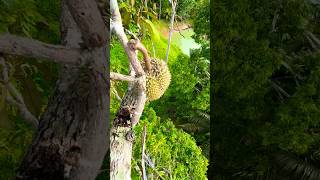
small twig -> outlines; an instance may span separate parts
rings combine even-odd
[[[168,58],[169,54],[171,41],[173,28],[174,18],[175,18],[176,10],[177,0],[173,0],[171,1],[172,7],[172,13],[170,23],[170,28],[169,33],[168,44],[166,53],[166,57],[165,61],[166,63],[168,62]]]
[[[178,31],[180,35],[184,38],[186,37],[181,33],[180,28]]]
[[[145,165],[145,150],[146,134],[146,124],[144,124],[142,136],[142,154],[141,158],[142,174],[143,180],[147,180],[146,170]]]
[[[153,163],[151,159],[147,154],[146,152],[144,155],[145,160],[147,165],[153,169],[155,168],[155,164]]]
[[[10,93],[19,103],[23,104],[25,103],[22,96],[19,92],[14,86],[12,83],[8,82],[7,85],[7,87]]]
[[[275,89],[276,90],[278,91],[288,98],[292,97],[291,96],[291,95],[287,93],[284,89],[277,84],[271,80],[268,80]]]
[[[37,118],[33,115],[31,113],[27,108],[26,105],[18,102],[14,99],[13,99],[11,95],[7,95],[6,100],[8,103],[12,105],[17,107],[19,111],[20,116],[24,119],[34,127],[37,128],[39,123]]]
[[[172,176],[170,171],[165,168],[162,168],[165,172],[169,174],[170,180],[172,180]]]
[[[154,59],[156,56],[155,47],[153,41],[152,42],[153,54]]]
[[[161,1],[163,0],[160,0],[159,5],[159,21],[161,18],[161,12],[162,5]]]
[[[181,33],[181,28],[180,30],[179,26],[178,24],[177,29],[180,35],[184,38],[186,37]],[[175,18],[175,22],[178,23],[176,19]],[[184,30],[183,28],[182,30]]]
[[[319,49],[318,48],[313,42],[309,36],[305,35],[305,36],[313,49],[315,50]]]
[[[270,32],[272,33],[277,31],[277,29],[276,25],[279,20],[280,14],[279,14],[281,9],[283,8],[282,1],[283,0],[278,0],[278,8],[275,10],[272,22],[272,26]]]
[[[320,41],[312,32],[308,31],[306,32],[309,36],[317,45],[318,46],[320,46]]]
[[[319,50],[320,48],[320,40],[312,33],[308,31],[306,33],[305,31],[305,36],[310,44],[314,50]]]
[[[119,95],[116,89],[114,88],[112,88],[112,90],[114,94],[115,95],[117,100],[121,102],[122,100],[122,99]]]
[[[139,39],[134,33],[129,30],[124,28],[124,29],[126,32],[127,33],[133,37],[134,39],[139,40]]]
[[[8,77],[8,72],[6,64],[2,56],[1,55],[0,53],[0,63],[2,66],[2,72],[3,80],[0,79],[1,81],[4,85],[4,87],[2,91],[3,92],[2,95],[4,97],[6,97],[8,92],[7,88],[6,87],[9,78]],[[1,103],[0,106],[1,104],[0,110],[3,104],[5,107],[5,99],[3,98],[0,103]]]
[[[272,20],[272,25],[271,32],[276,32],[276,24],[279,18],[279,9],[277,9],[274,14],[273,21]]]
[[[5,62],[3,57],[0,56],[0,64],[1,64],[3,69],[2,74],[4,83],[7,84],[8,82],[8,78],[9,80],[8,75],[8,73],[7,66]]]

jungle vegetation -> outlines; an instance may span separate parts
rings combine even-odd
[[[320,6],[319,0],[241,0],[237,1],[227,0],[213,0],[212,27],[213,89],[213,147],[214,179],[300,179],[320,179],[320,155],[320,138],[319,129],[320,106],[319,102],[320,94],[319,44],[320,28],[319,14]]]
[[[180,179],[186,177],[192,177],[196,179],[206,179],[209,154],[209,113],[210,103],[209,99],[210,85],[209,80],[210,76],[209,69],[210,62],[209,41],[209,29],[203,27],[209,27],[209,1],[182,0],[178,1],[175,24],[186,24],[192,27],[194,32],[193,38],[201,47],[197,49],[193,49],[189,55],[184,54],[176,44],[172,43],[169,54],[168,63],[172,77],[171,83],[167,91],[160,99],[146,104],[140,123],[135,129],[136,137],[133,154],[134,159],[132,163],[132,179],[138,179],[142,176],[140,172],[141,156],[141,139],[142,127],[146,124],[147,128],[146,151],[150,160],[147,166],[147,174],[155,179]],[[8,33],[39,40],[46,43],[59,44],[62,39],[60,31],[61,2],[53,0],[27,0],[23,1],[15,0],[10,1],[0,0],[0,34]],[[15,87],[21,95],[28,110],[36,117],[40,117],[45,110],[54,92],[54,88],[59,77],[59,73],[63,69],[61,65],[32,58],[4,54],[4,58],[9,71],[9,80]],[[128,31],[128,36],[137,37],[142,41],[151,54],[161,59],[165,59],[167,44],[167,32],[171,14],[171,6],[169,1],[118,1],[124,26]],[[31,144],[35,129],[20,116],[17,108],[7,102],[5,97],[7,92],[5,84],[0,83],[1,90],[0,101],[0,179],[14,179],[24,156]],[[115,37],[111,37],[110,50],[110,71],[128,74],[128,61],[123,49]],[[120,104],[119,98],[123,96],[127,88],[127,83],[111,81],[110,94],[110,124],[115,116]],[[97,179],[103,179],[108,178],[109,164],[108,152]],[[1,66],[2,73],[5,66]]]

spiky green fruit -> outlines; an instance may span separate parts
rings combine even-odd
[[[151,71],[147,72],[146,67],[144,62],[142,62],[142,65],[144,69],[147,74],[146,81],[146,92],[148,101],[151,101],[159,99],[164,93],[166,91],[170,84],[171,79],[171,75],[168,67],[166,62],[158,59],[152,58],[151,60],[150,58],[151,67]]]

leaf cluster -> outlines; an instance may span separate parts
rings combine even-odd
[[[206,179],[206,173],[208,161],[202,153],[200,148],[196,144],[194,138],[180,129],[177,129],[170,119],[165,120],[161,120],[156,115],[155,111],[151,108],[146,108],[139,124],[135,129],[136,138],[135,142],[133,155],[134,157],[134,164],[138,167],[141,163],[141,136],[144,124],[146,124],[147,128],[146,148],[146,152],[154,167],[147,166],[147,171],[150,177],[152,173],[153,178],[158,179],[179,179],[183,179],[187,177],[194,179]],[[132,169],[134,177],[140,177],[138,169],[133,166]]]

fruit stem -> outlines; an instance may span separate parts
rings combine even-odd
[[[133,40],[133,39],[129,42],[132,46],[133,44],[132,48],[140,51],[143,55],[146,66],[147,71],[150,72],[151,70],[151,63],[150,58],[148,54],[148,52],[144,45],[139,41],[137,40]]]

